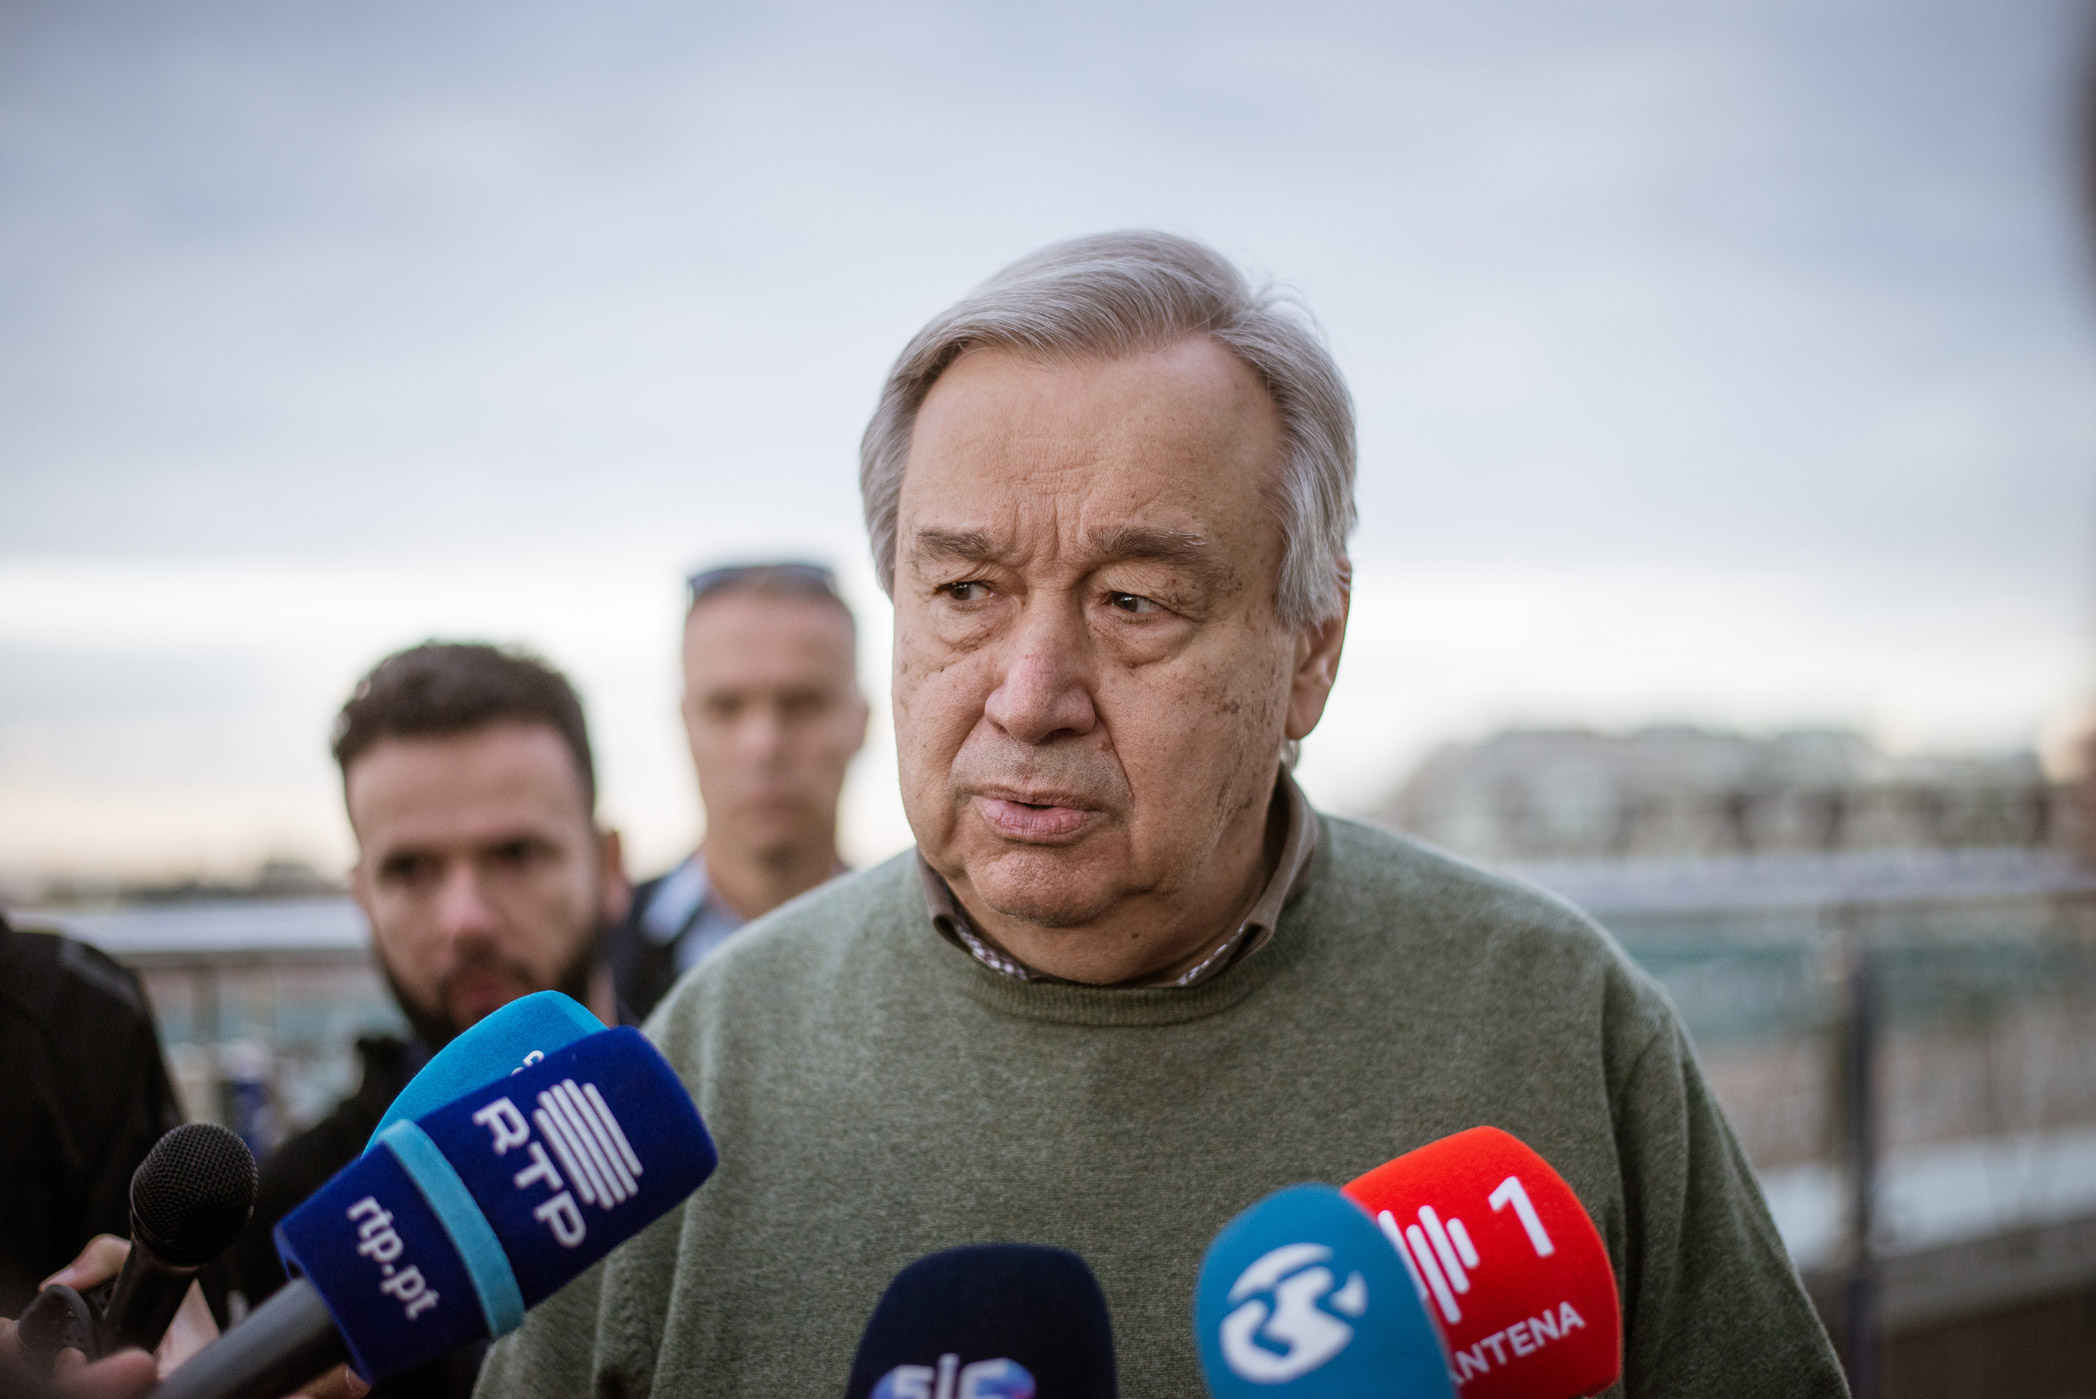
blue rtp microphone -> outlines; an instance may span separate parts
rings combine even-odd
[[[1196,1341],[1207,1386],[1215,1399],[1449,1399],[1454,1392],[1441,1342],[1400,1259],[1375,1223],[1335,1188],[1305,1184],[1274,1193],[1236,1217],[1212,1242],[1199,1273],[1194,1306]]]
[[[157,1399],[274,1399],[346,1358],[364,1379],[376,1381],[430,1361],[464,1344],[513,1331],[528,1310],[693,1192],[718,1163],[714,1144],[675,1071],[638,1031],[622,1027],[584,1036],[413,1119],[400,1118],[382,1130],[375,1144],[277,1225],[276,1246],[294,1280],[218,1341],[181,1366],[155,1393]]]
[[[846,1399],[1115,1399],[1117,1388],[1111,1327],[1105,1298],[1089,1266],[1076,1254],[1064,1249],[1024,1244],[983,1244],[947,1249],[912,1262],[892,1279],[867,1324],[850,1370]]]

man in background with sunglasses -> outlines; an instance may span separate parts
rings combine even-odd
[[[857,683],[855,621],[828,567],[791,562],[714,567],[692,575],[683,642],[683,717],[706,821],[702,847],[669,873],[637,888],[629,917],[610,935],[607,950],[620,996],[632,1013],[644,1017],[682,974],[724,944],[741,926],[843,871],[836,847],[837,808],[847,766],[864,743],[869,709]]]

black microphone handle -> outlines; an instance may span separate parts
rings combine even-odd
[[[280,1399],[348,1358],[348,1352],[318,1291],[304,1278],[292,1279],[216,1342],[197,1353],[152,1391],[149,1399]]]
[[[106,1355],[131,1346],[154,1352],[169,1327],[199,1269],[174,1265],[160,1258],[137,1233],[134,1220],[134,1240],[106,1304],[97,1333],[98,1354]]]

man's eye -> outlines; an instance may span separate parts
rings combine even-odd
[[[498,864],[514,868],[528,867],[536,863],[546,852],[539,842],[527,840],[513,840],[496,845],[491,853]]]
[[[968,602],[980,600],[989,596],[990,590],[988,585],[980,581],[970,580],[943,585],[942,591],[950,598],[957,601]]]
[[[385,883],[409,885],[428,882],[436,873],[435,862],[425,857],[417,856],[395,856],[384,861],[380,868],[380,880]]]
[[[1158,612],[1159,604],[1152,600],[1135,594],[1122,592],[1108,593],[1109,606],[1133,615],[1143,615]]]

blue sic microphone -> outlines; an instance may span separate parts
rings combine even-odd
[[[371,1146],[399,1120],[419,1118],[465,1093],[510,1074],[567,1045],[606,1028],[589,1010],[564,993],[549,990],[521,997],[488,1014],[439,1050],[392,1102],[372,1135]]]
[[[679,1076],[638,1031],[620,1027],[584,1036],[414,1118],[396,1118],[374,1145],[278,1223],[274,1237],[292,1282],[163,1382],[154,1399],[273,1399],[344,1359],[373,1383],[438,1358],[467,1343],[506,1334],[522,1323],[525,1312],[691,1194],[718,1164],[715,1147]]]
[[[1089,1266],[1076,1254],[1064,1249],[1024,1244],[984,1244],[953,1248],[925,1256],[904,1268],[890,1283],[865,1327],[849,1376],[846,1399],[1115,1399],[1117,1388],[1111,1327],[1105,1298]]]
[[[1450,1399],[1454,1391],[1442,1345],[1397,1254],[1374,1222],[1335,1188],[1305,1184],[1272,1194],[1235,1218],[1210,1245],[1199,1275],[1193,1308],[1197,1347],[1210,1394],[1216,1399]]]

